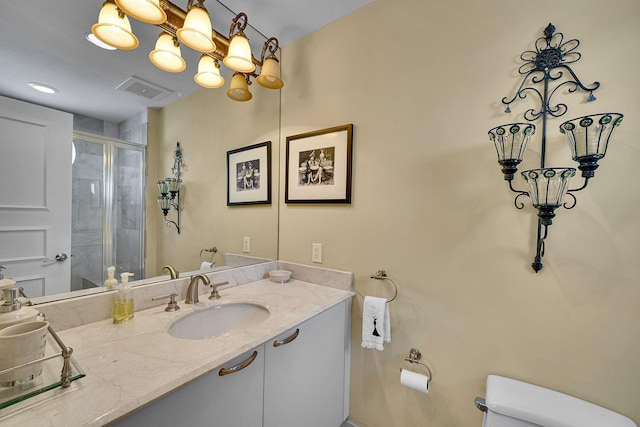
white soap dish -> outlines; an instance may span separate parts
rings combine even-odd
[[[290,280],[291,272],[286,270],[275,270],[269,272],[269,275],[272,282],[283,283],[287,282]]]

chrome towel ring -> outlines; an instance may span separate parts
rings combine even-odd
[[[396,283],[389,277],[387,275],[386,271],[382,269],[380,269],[374,274],[370,276],[370,278],[378,280],[387,280],[391,282],[394,287],[394,294],[392,298],[386,301],[389,303],[395,300],[398,295],[398,287]],[[364,298],[364,296],[357,290],[354,291],[361,297]]]

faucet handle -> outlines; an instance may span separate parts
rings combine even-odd
[[[210,296],[209,297],[210,300],[219,299],[221,298],[218,292],[217,288],[220,286],[225,285],[229,283],[228,281],[223,281],[225,282],[216,283],[212,284],[212,291]]]
[[[177,293],[170,293],[168,294],[151,297],[152,301],[168,298],[170,299],[164,311],[169,312],[171,312],[179,310],[180,308],[175,300],[178,295]]]

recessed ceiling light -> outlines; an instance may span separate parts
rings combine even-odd
[[[90,32],[85,35],[86,39],[93,44],[103,49],[110,50],[116,50],[116,48],[99,40],[93,33]]]
[[[28,85],[34,89],[44,93],[51,94],[57,93],[60,91],[59,90],[51,86],[36,82],[29,82]]]

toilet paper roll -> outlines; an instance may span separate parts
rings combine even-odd
[[[200,270],[212,269],[215,265],[214,263],[208,262],[202,262],[200,268]]]
[[[424,393],[429,393],[430,378],[428,376],[411,371],[403,369],[401,369],[401,373],[400,380],[401,385],[405,386]]]

